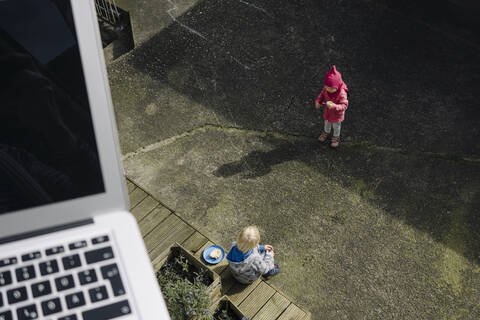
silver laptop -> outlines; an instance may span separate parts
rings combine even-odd
[[[128,202],[120,158],[114,117],[93,0],[0,0],[0,320],[55,319],[69,320],[142,319],[170,319],[135,220],[128,211]]]

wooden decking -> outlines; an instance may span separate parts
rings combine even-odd
[[[214,243],[206,235],[202,234],[194,228],[131,181],[127,179],[127,184],[132,212],[137,220],[154,268],[157,270],[158,264],[167,252],[166,249],[176,242],[192,252],[199,258],[204,248]],[[260,279],[249,285],[243,285],[235,281],[230,272],[226,258],[220,264],[209,267],[221,276],[222,282],[221,295],[227,295],[250,320],[307,320],[311,318],[310,313],[303,310],[284,294],[265,281]]]

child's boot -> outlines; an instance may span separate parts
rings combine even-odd
[[[323,130],[321,134],[318,138],[319,141],[321,142],[325,142],[328,136],[328,133],[324,131]]]
[[[339,145],[339,139],[340,141],[339,137],[333,136],[331,140],[331,145],[329,145],[333,148],[337,148]]]
[[[265,280],[269,280],[272,277],[280,272],[280,266],[279,264],[275,264],[273,269],[270,270],[270,271],[263,275],[263,276]]]

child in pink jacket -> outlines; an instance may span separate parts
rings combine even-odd
[[[333,126],[333,136],[331,140],[331,147],[335,148],[339,146],[339,140],[341,127],[341,123],[344,119],[345,111],[348,106],[348,102],[347,95],[348,89],[346,85],[343,81],[340,73],[336,69],[335,65],[332,67],[325,76],[324,82],[325,86],[318,97],[315,101],[316,110],[320,110],[321,105],[325,105],[324,110],[324,130],[318,138],[319,142],[325,142]]]

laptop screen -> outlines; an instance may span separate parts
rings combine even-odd
[[[98,155],[91,115],[77,41],[70,2],[66,0],[0,0],[0,214],[8,212],[100,193],[105,191]]]

